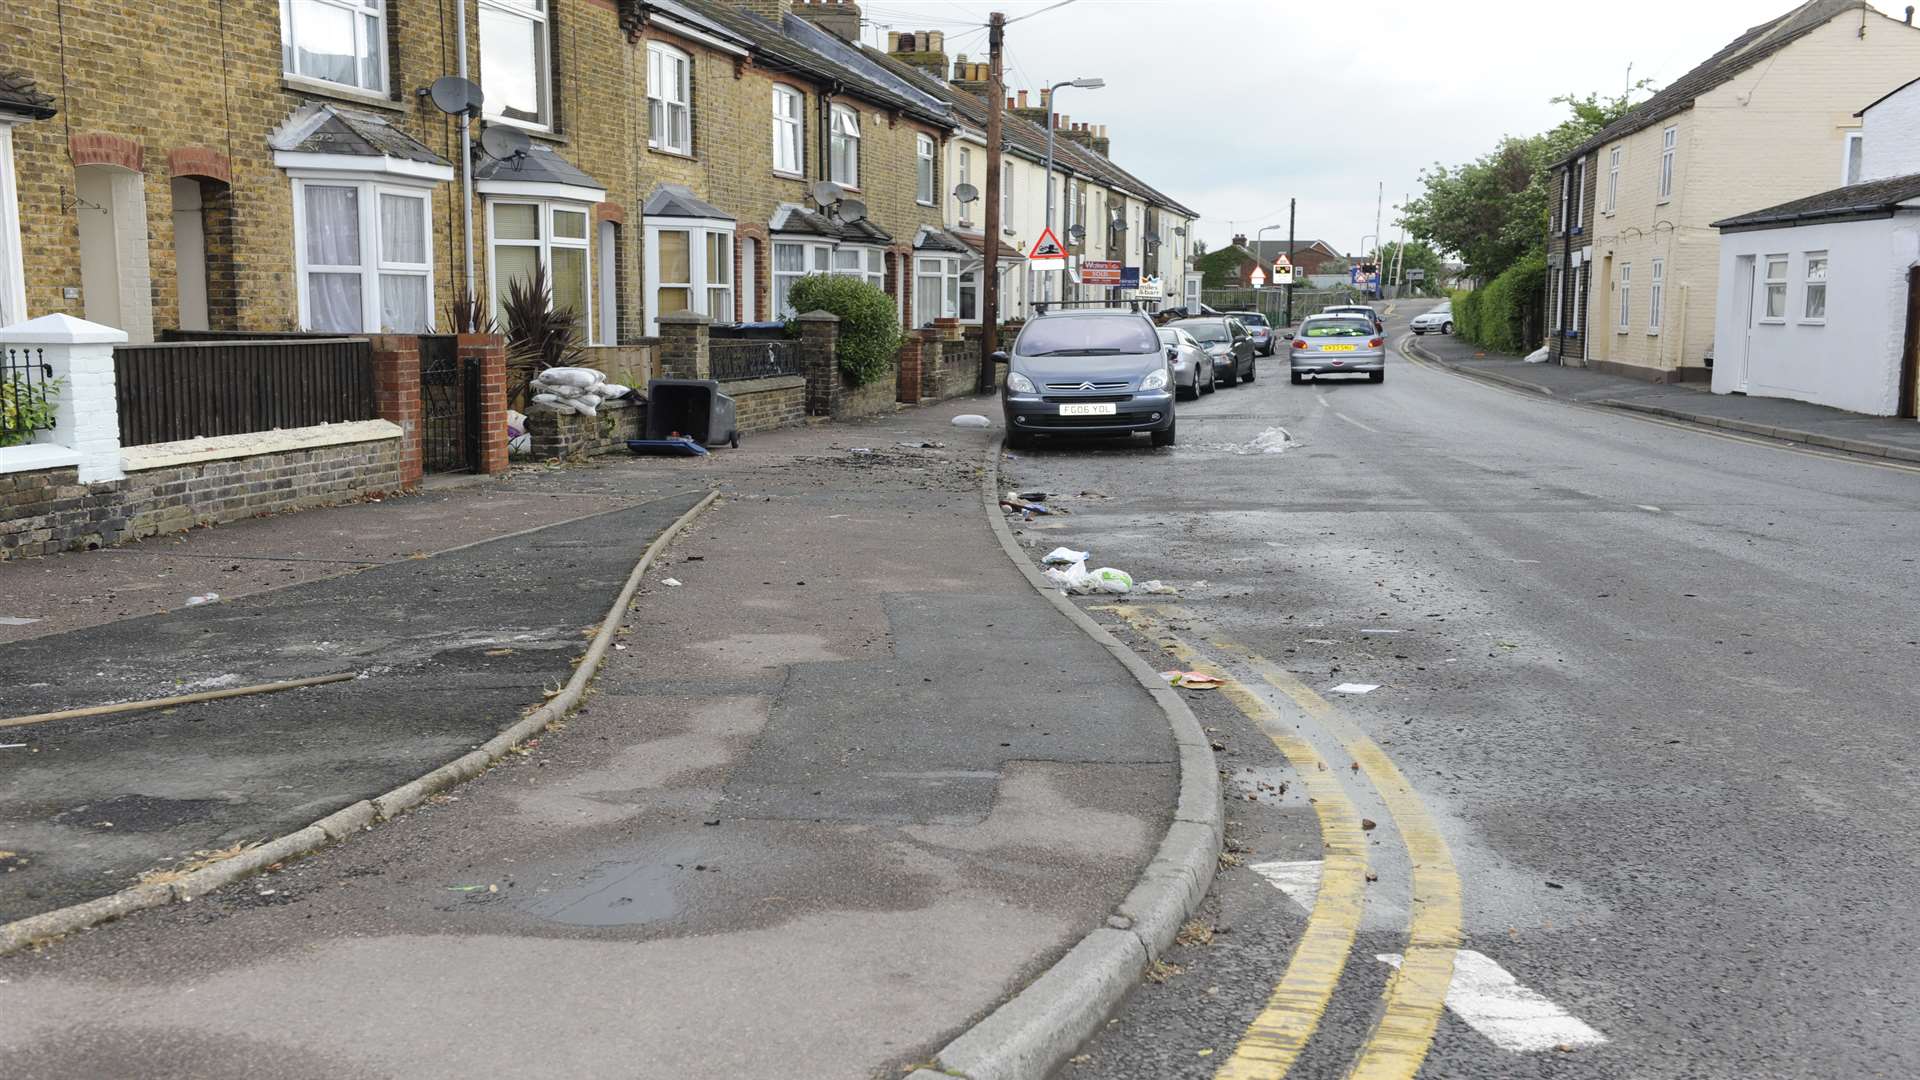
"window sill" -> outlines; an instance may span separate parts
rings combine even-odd
[[[409,110],[404,102],[395,100],[387,94],[323,80],[292,74],[283,73],[282,88],[292,92],[329,98],[366,107],[404,113]]]
[[[1802,319],[1798,321],[1798,325],[1809,326],[1823,326],[1827,324],[1827,320],[1823,319]]]
[[[483,117],[485,123],[509,126],[521,131],[532,137],[564,143],[564,138],[555,132],[550,124],[537,123],[501,116]]]
[[[1659,337],[1661,332],[1658,328],[1656,328],[1647,330],[1647,336],[1652,337]]]
[[[771,170],[773,176],[779,179],[804,181],[806,178],[804,173],[775,169]],[[667,153],[673,156],[681,156],[677,152],[660,150],[656,152]]]
[[[932,201],[916,199],[916,205],[923,207],[934,207],[936,204]]]
[[[1762,325],[1769,325],[1782,326],[1786,325],[1786,320],[1783,318],[1762,318],[1757,320],[1757,324]]]
[[[649,144],[648,149],[650,153],[692,161],[696,161],[699,159],[689,151],[684,151],[676,149]]]

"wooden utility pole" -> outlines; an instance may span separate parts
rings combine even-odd
[[[1004,13],[992,13],[989,22],[990,74],[987,91],[988,107],[984,230],[980,296],[983,333],[977,390],[982,394],[993,393],[997,375],[992,355],[999,349],[999,265],[998,251],[1003,224],[1001,218],[1002,148],[1002,117],[1005,95],[1003,77]]]
[[[1294,287],[1293,280],[1297,280],[1300,272],[1295,259],[1295,199],[1290,197],[1289,208],[1288,258],[1290,263],[1294,263],[1293,279],[1286,286],[1286,300],[1284,321],[1286,326],[1290,327],[1294,326],[1293,311],[1293,297]]]

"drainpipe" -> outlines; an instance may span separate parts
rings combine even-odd
[[[464,286],[469,302],[474,296],[474,274],[473,201],[471,116],[461,116],[461,162],[464,256],[465,269]],[[457,64],[457,76],[463,80],[467,79],[469,72],[465,0],[455,0]]]
[[[1680,371],[1684,366],[1684,359],[1686,354],[1687,332],[1687,321],[1689,294],[1689,285],[1682,283],[1679,288],[1680,304],[1677,351],[1675,360],[1676,372]]]

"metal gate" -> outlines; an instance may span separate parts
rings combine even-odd
[[[476,471],[479,464],[479,436],[481,365],[479,358],[460,358],[456,337],[449,335],[422,335],[420,341],[423,470],[430,472]]]

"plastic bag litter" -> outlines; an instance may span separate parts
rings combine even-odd
[[[992,427],[991,422],[987,417],[977,414],[961,414],[952,419],[951,424],[957,427],[983,429]]]
[[[1090,571],[1086,568],[1084,561],[1077,561],[1065,568],[1050,568],[1045,573],[1047,579],[1071,593],[1084,595],[1099,592],[1123,594],[1129,591],[1133,584],[1131,576],[1115,568],[1105,567]]]
[[[1223,679],[1198,671],[1175,671],[1160,672],[1161,677],[1174,686],[1189,689],[1216,689],[1223,684]]]
[[[1062,546],[1057,548],[1045,555],[1041,561],[1043,565],[1052,566],[1070,566],[1076,563],[1084,563],[1090,556],[1090,552],[1078,552]]]
[[[1544,345],[1541,348],[1529,354],[1524,358],[1524,362],[1532,364],[1537,363],[1545,363],[1548,358],[1548,350]]]
[[[1136,586],[1136,591],[1147,594],[1160,595],[1178,595],[1178,589],[1157,579],[1153,579]]]

